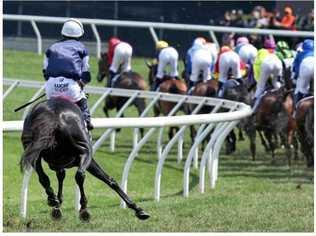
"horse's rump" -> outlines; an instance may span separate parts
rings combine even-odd
[[[70,150],[70,145],[74,145],[76,141],[74,140],[80,140],[84,141],[88,140],[80,109],[73,103],[67,100],[60,98],[53,98],[36,104],[25,119],[21,139],[23,144],[24,150],[20,163],[21,169],[28,168],[35,165],[35,163],[43,151],[48,150],[54,150],[58,146],[62,145],[66,147]]]

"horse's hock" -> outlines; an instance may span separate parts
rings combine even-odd
[[[122,175],[121,184],[122,189],[127,193],[127,185],[128,177],[131,165],[143,146],[153,135],[158,132],[156,148],[158,157],[155,178],[155,200],[159,202],[162,170],[166,159],[172,147],[177,143],[178,154],[177,155],[178,165],[183,158],[183,145],[184,133],[190,125],[200,125],[193,144],[188,152],[184,167],[183,178],[183,193],[185,197],[189,197],[189,182],[190,168],[193,163],[194,168],[199,168],[199,189],[203,194],[205,187],[205,168],[207,167],[210,180],[210,187],[214,189],[218,175],[218,159],[220,149],[225,138],[236,125],[240,119],[247,117],[251,114],[251,108],[247,105],[238,102],[215,98],[201,97],[144,91],[106,88],[86,86],[85,91],[91,94],[95,94],[100,96],[91,107],[91,112],[92,116],[97,109],[107,96],[124,96],[128,98],[126,102],[117,113],[115,118],[93,118],[92,121],[95,129],[105,129],[103,133],[93,144],[93,152],[94,154],[109,137],[110,139],[110,149],[114,153],[116,139],[115,128],[134,128],[133,135],[132,149],[126,161]],[[4,79],[4,85],[9,86],[3,97],[4,101],[17,87],[32,88],[38,89],[30,101],[39,96],[43,89],[43,83],[24,80]],[[125,110],[138,98],[143,98],[147,99],[147,105],[145,109],[138,118],[120,118]],[[147,115],[159,101],[168,101],[173,102],[176,104],[166,117],[148,117]],[[31,175],[31,171],[24,174],[21,196],[21,215],[26,218],[27,202],[27,196],[28,186]],[[23,119],[29,110],[28,106],[23,114],[22,120],[18,121],[3,121],[3,127],[4,131],[21,131],[23,126]],[[163,135],[164,127],[178,126],[179,128],[174,136],[163,146]],[[179,116],[174,115],[185,104],[196,104],[195,108],[190,114]],[[201,162],[198,164],[198,155],[199,147],[203,140],[210,136],[207,134],[212,134],[201,156]],[[207,114],[197,114],[203,106],[209,106],[213,107],[211,112]],[[142,138],[139,134],[139,128],[149,128]],[[223,110],[223,108],[228,112],[217,112]],[[78,198],[77,200],[76,209],[78,209]],[[122,206],[126,206],[122,201]]]

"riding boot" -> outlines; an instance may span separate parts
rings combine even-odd
[[[223,97],[224,91],[224,83],[220,81],[218,83],[218,89],[217,96],[219,97]]]
[[[114,72],[110,70],[109,73],[109,78],[107,82],[107,87],[112,87],[112,81],[114,77],[115,77],[117,73]]]
[[[253,106],[252,108],[252,112],[255,113],[260,103],[260,99],[261,101],[260,97],[261,99],[261,96],[257,98],[255,97],[252,102]]]
[[[236,81],[241,84],[243,84],[243,82],[244,82],[242,78],[236,78]]]
[[[196,82],[189,80],[189,83],[188,94],[191,94],[193,90],[195,85],[196,85]]]
[[[151,91],[156,91],[159,86],[162,82],[162,79],[161,79],[157,77],[154,81],[151,87]]]
[[[76,103],[79,107],[82,113],[84,121],[86,122],[87,129],[90,130],[94,129],[94,128],[91,122],[91,116],[88,106],[87,99],[85,98],[83,98],[77,102]]]

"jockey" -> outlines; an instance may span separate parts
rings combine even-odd
[[[250,86],[255,86],[256,82],[254,79],[253,66],[255,59],[257,55],[257,48],[250,44],[248,38],[246,37],[239,37],[236,42],[235,52],[237,53],[244,64],[245,64],[249,71],[248,76],[248,81]]]
[[[283,64],[284,65],[284,69],[291,68],[294,60],[294,51],[290,50],[288,43],[285,41],[279,41],[276,46],[276,54]]]
[[[245,64],[252,65],[254,62],[257,55],[257,50],[253,45],[249,43],[249,41],[247,37],[239,37],[237,40],[236,44],[235,51],[240,57],[240,58]]]
[[[272,83],[275,88],[280,88],[281,84],[279,81],[282,75],[282,63],[275,53],[276,44],[275,44],[274,40],[266,39],[264,42],[264,48],[259,50],[253,66],[254,70],[254,75],[257,82],[257,88],[255,94],[255,100],[254,111],[259,104],[260,98],[263,93],[265,89],[266,83],[268,79],[272,74],[273,78]]]
[[[211,70],[213,73],[215,65],[215,64],[217,60],[218,55],[219,51],[218,53],[218,48],[216,44],[214,43],[208,42],[207,41],[204,45],[205,48],[209,50],[212,56],[212,63]]]
[[[166,41],[158,41],[156,44],[156,59],[158,63],[158,66],[155,80],[151,88],[152,90],[156,90],[161,83],[163,82],[163,78],[165,74],[164,72],[166,68],[167,65],[170,65],[170,76],[173,77],[178,78],[178,68],[177,70],[178,62],[178,53],[176,49],[170,46],[169,45]]]
[[[315,62],[314,53],[314,40],[309,39],[305,39],[302,46],[303,51],[297,54],[294,61],[293,68],[294,76],[295,80],[297,77],[297,83],[295,91],[294,99],[295,105],[300,100],[305,97],[309,94],[310,83],[313,78],[314,74],[314,60]]]
[[[202,73],[202,81],[205,81],[211,79],[211,69],[213,62],[211,51],[208,48],[204,47],[200,47],[202,48],[195,49],[192,53],[191,62],[192,60],[192,69],[191,74],[189,78],[189,89],[195,86],[196,84],[199,80],[200,73]]]
[[[109,79],[107,82],[107,87],[112,87],[112,81],[114,77],[120,73],[124,72],[128,72],[131,71],[131,65],[132,49],[131,45],[125,42],[123,42],[119,39],[115,37],[111,37],[109,40],[108,45],[108,52],[107,54],[108,58],[108,62],[110,66],[109,71]]]
[[[92,80],[89,70],[89,58],[88,51],[84,45],[78,40],[83,36],[84,32],[82,23],[76,19],[71,18],[66,20],[62,28],[61,34],[63,38],[50,46],[46,51],[45,54],[43,66],[43,72],[46,82],[45,87],[47,98],[61,96],[66,97],[78,105],[83,115],[88,130],[92,130],[93,126],[91,123],[91,116],[88,108],[87,99],[83,90],[83,87]]]
[[[188,50],[186,54],[185,63],[185,70],[186,78],[189,78],[192,72],[192,55],[195,50],[202,48],[206,41],[203,37],[197,37],[193,42],[191,47]]]
[[[214,75],[215,78],[218,78],[218,97],[222,97],[224,93],[224,85],[226,82],[229,75],[229,70],[231,70],[232,74],[237,81],[241,83],[243,82],[242,79],[242,73],[244,73],[244,70],[245,66],[240,59],[237,53],[227,46],[223,46],[220,50],[215,66]]]

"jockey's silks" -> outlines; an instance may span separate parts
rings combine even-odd
[[[258,81],[260,77],[261,69],[261,65],[264,60],[267,56],[273,56],[277,58],[278,58],[274,52],[273,50],[264,49],[264,48],[259,50],[253,66],[254,73],[254,77],[256,81]]]
[[[71,79],[76,80],[80,80],[83,72],[83,68],[87,67],[83,65],[84,61],[83,58],[88,56],[88,52],[86,48],[82,43],[77,40],[73,39],[65,39],[57,42],[50,46],[45,53],[47,58],[47,64],[46,73],[47,77],[62,77]]]

